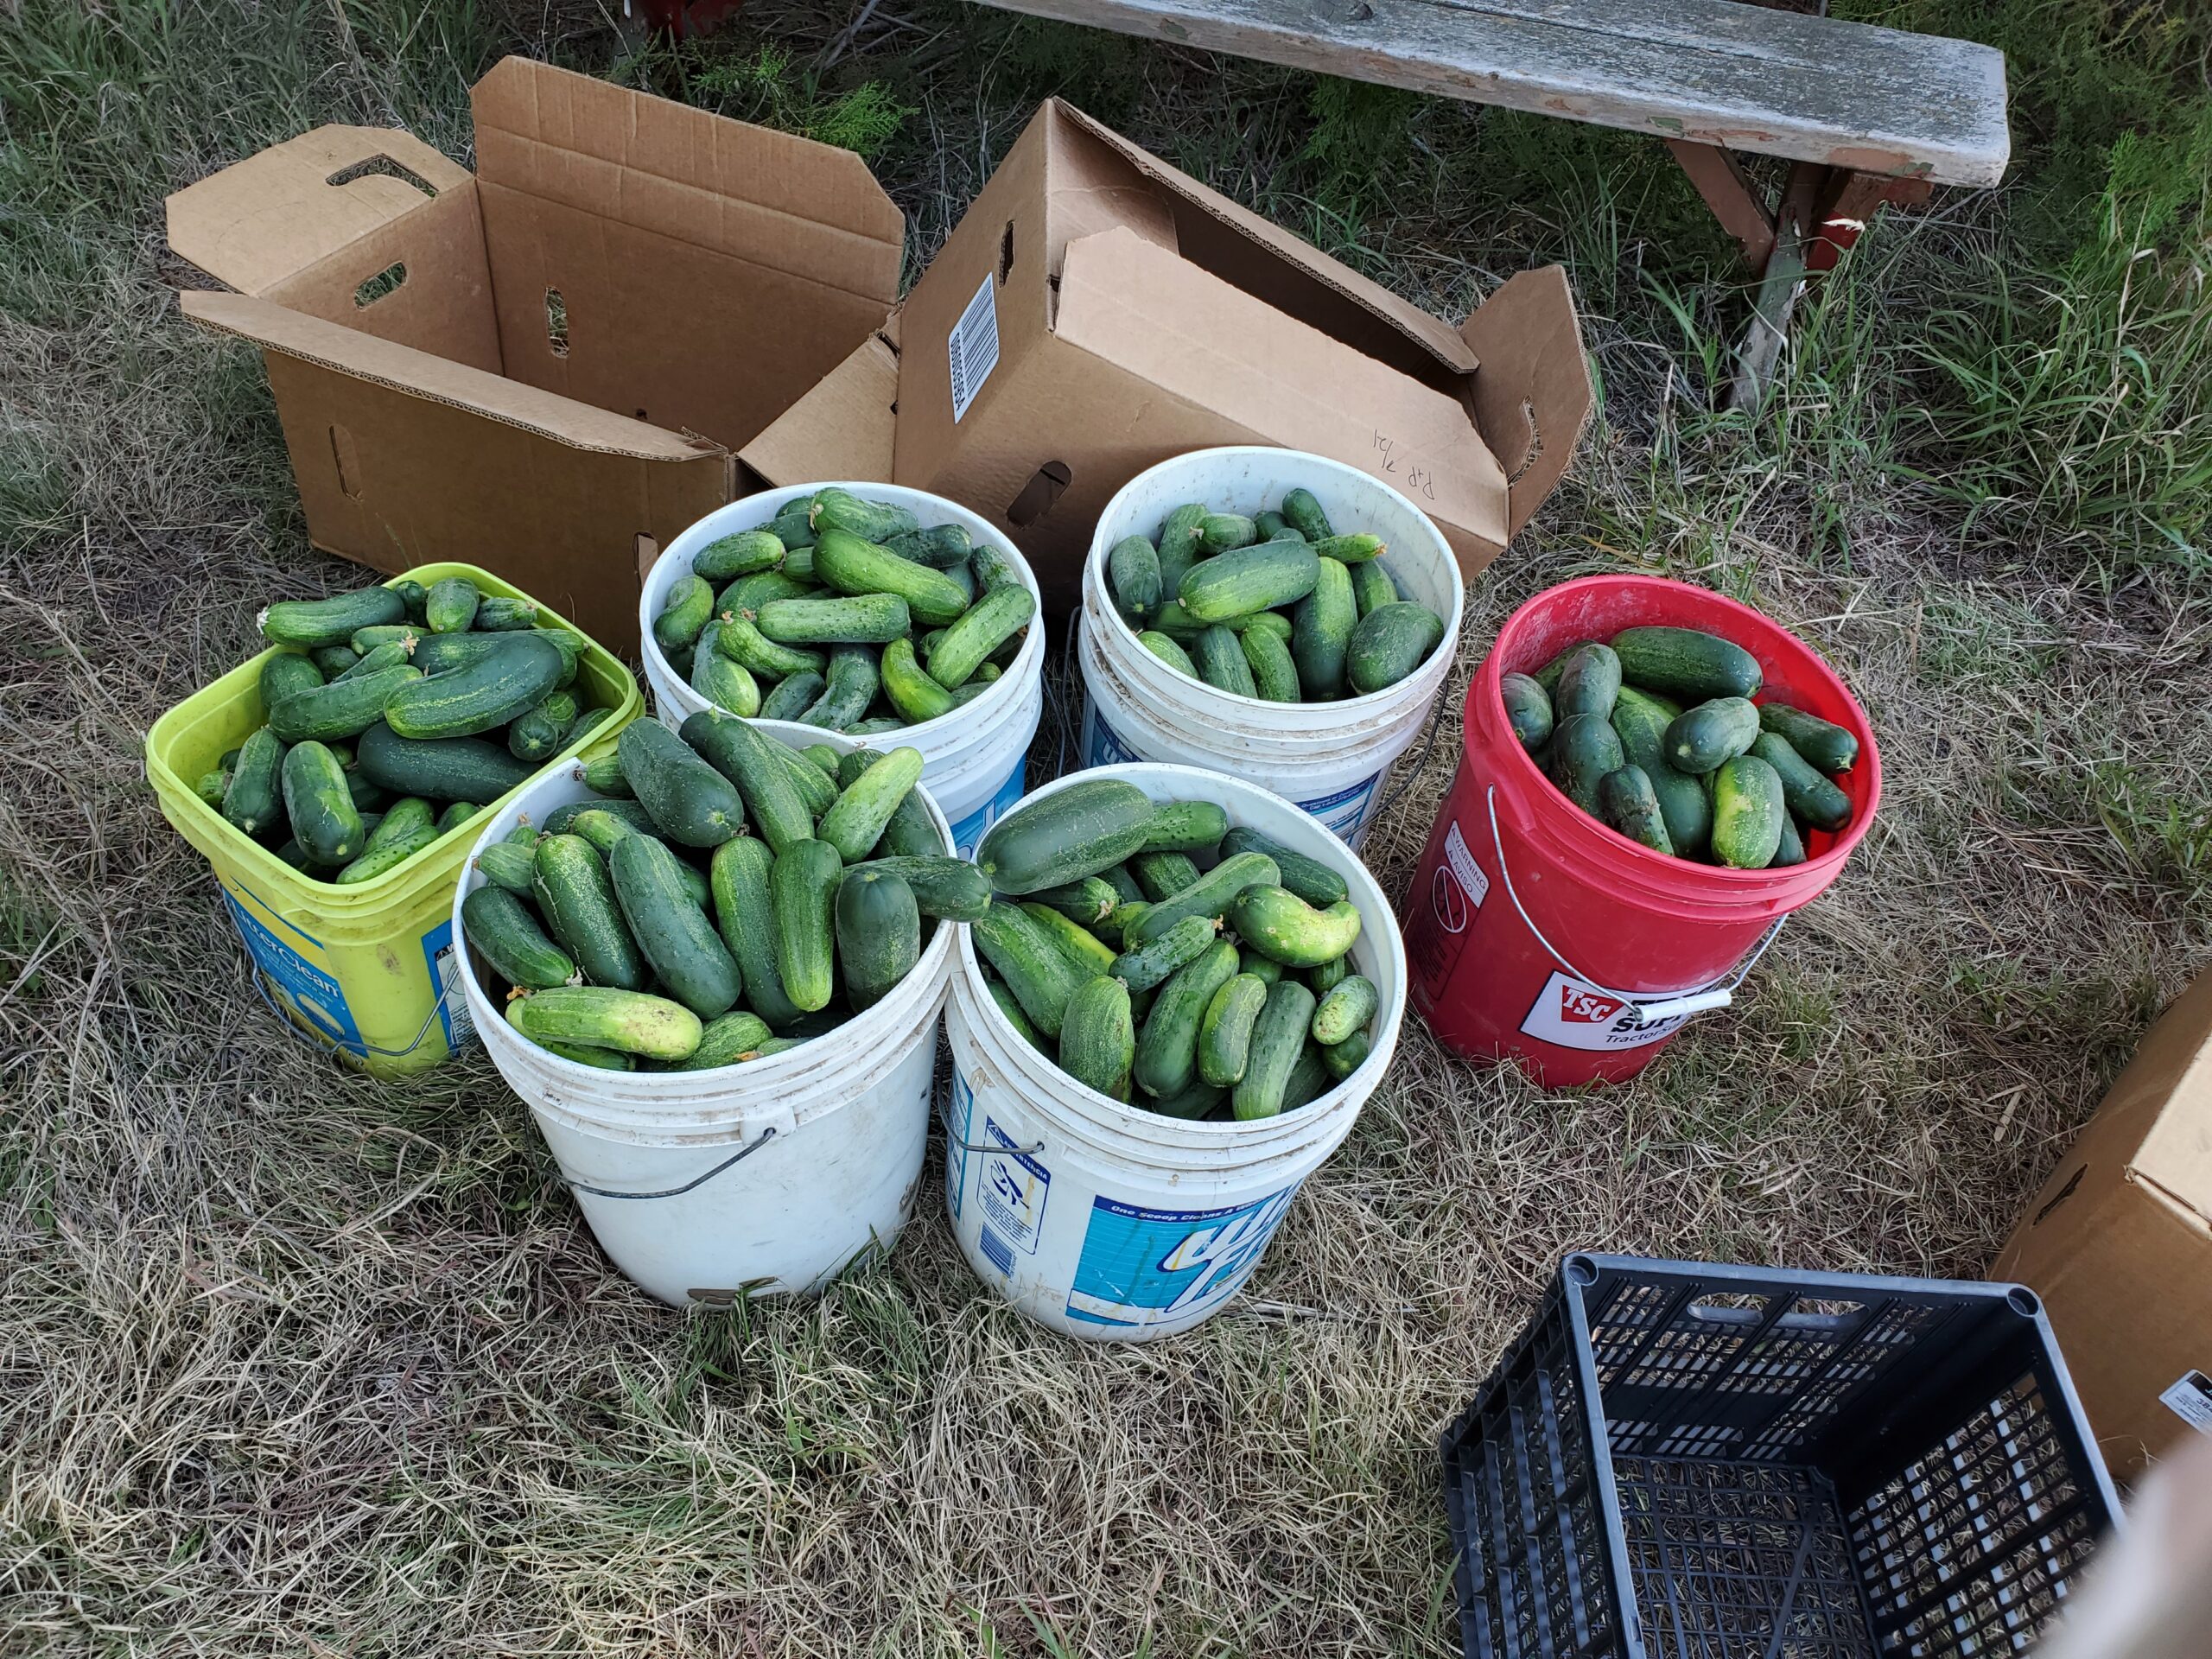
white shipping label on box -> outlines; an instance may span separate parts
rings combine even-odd
[[[963,417],[982,385],[999,362],[1000,345],[992,278],[988,273],[952,329],[948,340],[953,418],[957,423]]]
[[[2177,1380],[2159,1396],[2162,1402],[2202,1433],[2212,1434],[2212,1380],[2201,1371],[2191,1370]]]

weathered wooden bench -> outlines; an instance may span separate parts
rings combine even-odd
[[[1439,95],[1649,133],[1665,141],[1759,278],[1753,321],[1739,355],[1734,400],[1755,404],[1780,357],[1792,308],[1809,276],[1833,268],[1884,202],[1924,203],[1936,184],[1986,188],[1999,181],[2009,156],[2003,54],[1985,45],[1833,20],[1819,14],[1825,0],[984,0],[1002,8]],[[1739,154],[1777,156],[1791,162],[1777,200],[1769,200],[1748,176]]]

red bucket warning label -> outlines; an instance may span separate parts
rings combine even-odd
[[[1688,1016],[1676,1015],[1639,1025],[1636,1011],[1637,999],[1627,999],[1557,971],[1551,974],[1519,1027],[1522,1033],[1556,1046],[1594,1052],[1614,1052],[1660,1042],[1677,1030]],[[1654,1001],[1673,1001],[1679,992],[1643,999]]]

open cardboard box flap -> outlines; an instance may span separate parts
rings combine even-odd
[[[178,253],[238,292],[184,296],[188,317],[263,346],[315,543],[389,572],[444,556],[476,561],[540,593],[610,645],[634,643],[637,540],[662,543],[729,497],[738,474],[733,456],[874,336],[897,295],[904,221],[855,155],[511,57],[473,89],[480,170],[474,175],[406,133],[327,126],[264,151],[169,198],[170,242]]]

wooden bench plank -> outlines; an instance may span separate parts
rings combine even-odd
[[[1979,187],[1997,182],[2009,156],[2003,54],[1988,46],[1717,0],[985,0],[1010,10],[1439,95],[1866,172]]]

